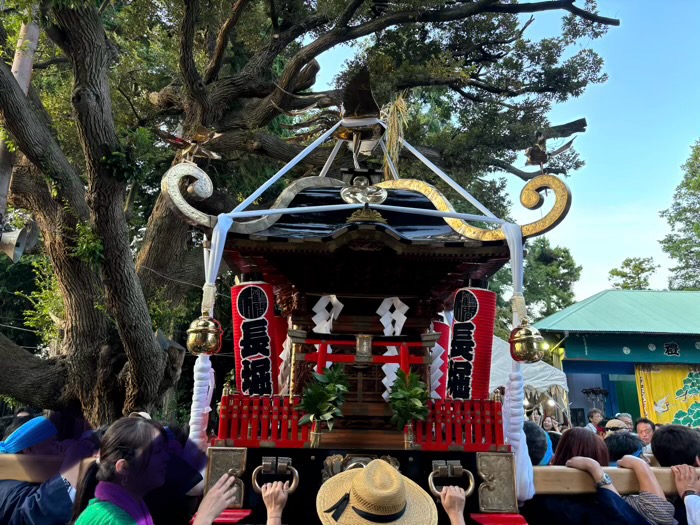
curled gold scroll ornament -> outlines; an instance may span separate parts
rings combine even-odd
[[[213,228],[217,222],[217,217],[200,211],[189,204],[180,190],[180,185],[184,178],[191,178],[195,180],[187,186],[187,192],[197,199],[205,199],[213,195],[213,183],[206,173],[195,164],[190,162],[182,162],[168,169],[161,181],[161,190],[169,196],[174,206],[183,216],[187,223],[200,227]]]
[[[521,192],[520,198],[522,205],[529,209],[534,210],[540,208],[544,202],[543,191],[549,189],[553,191],[556,200],[549,213],[537,221],[521,226],[523,238],[533,237],[548,232],[561,222],[567,214],[571,205],[571,192],[564,182],[554,175],[545,174],[535,177],[527,183]],[[435,187],[423,181],[412,179],[401,179],[381,182],[377,186],[385,189],[406,190],[421,193],[430,200],[437,210],[445,212],[454,212],[455,210],[443,194]],[[461,219],[451,218],[444,218],[445,222],[458,233],[470,239],[481,241],[492,241],[505,240],[505,233],[499,228],[491,230],[474,226]]]

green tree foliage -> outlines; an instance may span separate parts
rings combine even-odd
[[[609,279],[614,289],[633,290],[645,290],[649,289],[649,279],[660,266],[654,263],[653,257],[634,257],[624,259],[620,267],[610,270],[609,275]]]
[[[23,313],[26,326],[34,329],[45,345],[57,342],[60,338],[60,331],[64,317],[64,303],[50,259],[45,256],[28,257],[24,256],[23,261],[30,262],[34,278],[30,287],[31,291],[27,294],[24,290],[16,292],[18,296],[23,298],[32,307],[26,309]]]
[[[9,258],[2,255],[0,259],[0,324],[4,326],[1,331],[18,345],[33,350],[44,338],[33,331],[26,331],[33,329],[25,323],[24,311],[33,307],[32,303],[23,296],[37,293],[37,283],[34,272],[33,259],[25,256],[18,263],[12,264]]]
[[[559,246],[552,246],[546,237],[539,237],[526,247],[528,251],[525,264],[524,281],[524,293],[530,314],[534,320],[548,316],[574,303],[574,285],[580,278],[582,267],[576,264],[568,248]]]
[[[676,264],[671,270],[671,275],[669,281],[669,288],[673,290],[700,290],[700,140],[692,148],[690,156],[683,167],[685,173],[683,179],[675,191],[672,205],[660,214],[667,220],[672,232],[661,241],[662,249],[673,259]]]
[[[546,237],[539,237],[526,245],[527,251],[524,266],[524,294],[531,320],[537,320],[552,314],[575,303],[574,286],[581,276],[582,267],[577,265],[568,248],[559,246],[552,246]],[[512,315],[509,304],[506,300],[512,290],[512,274],[509,267],[505,267],[490,280],[490,289],[498,294],[496,332],[499,337],[507,339],[511,328]]]

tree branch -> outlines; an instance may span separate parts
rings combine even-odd
[[[591,22],[605,25],[620,26],[620,20],[601,16],[596,14],[574,6],[574,0],[549,0],[545,1],[517,4],[497,4],[489,7],[484,11],[494,13],[506,13],[510,14],[531,13],[563,9],[568,12]]]
[[[73,105],[77,119],[77,127],[86,159],[91,224],[102,242],[103,256],[99,262],[100,272],[107,308],[115,322],[119,336],[130,365],[125,410],[146,406],[157,398],[163,370],[166,364],[166,356],[159,350],[152,330],[147,303],[137,277],[129,243],[129,231],[123,208],[125,197],[128,159],[124,159],[112,114],[112,105],[108,74],[113,55],[97,9],[84,7],[79,9],[53,8],[58,29],[66,36],[66,51],[73,65],[74,76]]]
[[[397,12],[385,15],[359,25],[350,27],[336,28],[325,33],[315,41],[303,47],[289,60],[278,81],[278,88],[265,100],[275,104],[261,103],[249,118],[248,125],[252,130],[270,121],[279,112],[276,108],[285,106],[285,90],[289,91],[302,68],[317,56],[335,45],[369,35],[395,25],[424,22],[447,22],[462,19],[484,12],[487,7],[499,0],[480,0],[473,3],[448,8],[431,10],[414,10]]]
[[[51,66],[57,64],[66,64],[70,63],[69,57],[60,56],[62,57],[55,57],[42,62],[35,63],[33,66],[33,69],[36,70],[46,69]]]
[[[455,50],[452,55],[456,57],[465,56],[465,57],[476,51],[483,51],[485,47],[507,45],[514,43],[521,38],[527,29],[534,21],[534,17],[530,17],[523,27],[516,31],[513,37],[505,39],[495,39],[482,42],[476,43],[463,50]]]
[[[199,16],[200,6],[199,0],[185,0],[184,5],[184,15],[180,27],[180,49],[179,66],[185,85],[188,94],[199,106],[204,115],[207,115],[211,106],[206,86],[197,70],[196,64],[194,58],[194,39],[196,28],[197,17]]]
[[[517,111],[522,110],[519,106],[510,104],[497,100],[492,99],[488,99],[469,93],[458,87],[450,86],[452,89],[464,98],[473,102],[481,104],[493,104]]]
[[[271,23],[274,30],[279,30],[279,18],[276,4],[276,0],[269,0],[270,9],[270,13]]]
[[[226,107],[239,98],[254,97],[265,97],[271,93],[275,86],[268,80],[269,70],[277,56],[291,43],[309,31],[317,29],[330,21],[327,17],[319,15],[311,16],[281,33],[273,35],[268,45],[251,57],[240,73],[229,78],[219,80],[210,84],[210,93],[212,100],[212,106],[217,108]]]
[[[546,128],[543,133],[545,139],[554,138],[563,138],[568,137],[575,133],[585,132],[587,127],[587,122],[585,118],[581,118],[567,123]]]
[[[0,394],[10,396],[25,404],[51,409],[60,409],[65,408],[64,392],[68,375],[65,360],[61,359],[42,359],[21,348],[2,334],[0,334],[0,361],[4,364],[0,369]]]
[[[117,86],[117,90],[127,102],[136,118],[138,126],[143,126],[146,122],[146,120],[141,118],[133,103],[130,98],[122,88],[121,86]]]
[[[84,218],[88,216],[88,210],[85,201],[85,191],[83,185],[49,128],[21,90],[13,76],[8,65],[0,60],[0,115],[6,128],[10,133],[22,153],[48,177],[55,182],[59,197],[70,205],[77,217]]]
[[[249,120],[248,127],[254,129],[273,119],[278,107],[285,107],[283,90],[289,90],[304,65],[321,53],[338,44],[363,37],[395,25],[426,22],[438,23],[458,20],[484,13],[530,13],[563,9],[588,20],[610,25],[618,25],[620,21],[599,16],[572,6],[573,0],[554,0],[521,4],[501,4],[496,0],[481,0],[467,4],[459,4],[453,7],[438,9],[400,11],[388,14],[356,26],[348,27],[338,27],[325,33],[315,41],[303,47],[287,64],[277,83],[280,88],[267,97],[275,104],[260,104]],[[544,87],[528,86],[520,90],[494,88],[494,93],[515,96],[528,92],[548,92]],[[484,89],[492,87],[471,78],[477,87]]]
[[[291,91],[295,93],[309,89],[315,84],[317,75],[320,70],[320,65],[317,60],[314,59],[303,67],[298,76]]]
[[[336,25],[339,27],[347,26],[356,12],[362,5],[364,2],[364,0],[349,0],[348,4],[338,19]]]
[[[219,152],[224,157],[234,152],[245,151],[249,153],[266,156],[283,162],[287,162],[303,150],[304,146],[291,144],[276,136],[270,135],[260,131],[253,132],[234,130],[225,133],[211,140],[208,145],[211,150]],[[312,152],[303,160],[303,165],[307,166],[322,167],[327,160],[329,151],[326,147]]]
[[[490,159],[488,162],[490,166],[496,167],[517,176],[524,181],[528,181],[542,174],[555,174],[566,175],[566,170],[562,168],[544,168],[543,170],[539,170],[535,172],[527,172],[519,169],[506,162],[496,159]]]
[[[204,81],[207,85],[216,78],[221,68],[225,51],[227,46],[230,33],[240,18],[245,7],[250,0],[237,0],[234,4],[230,15],[220,30],[217,37],[215,50],[205,70]]]

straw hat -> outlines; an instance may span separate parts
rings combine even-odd
[[[373,525],[377,523],[401,525],[437,525],[437,508],[431,496],[418,485],[406,477],[401,475],[396,469],[384,460],[373,460],[365,468],[346,471],[332,477],[322,485],[317,497],[317,513],[323,525]]]
[[[622,421],[617,419],[612,419],[607,422],[605,427],[607,431],[604,437],[607,437],[615,433],[622,432],[627,432],[628,428],[626,424]]]

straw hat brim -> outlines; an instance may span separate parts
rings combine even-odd
[[[343,496],[351,491],[353,478],[363,470],[358,468],[340,473],[327,480],[321,487],[317,496],[316,506],[319,518],[324,525],[377,525],[361,517],[353,511],[350,504],[338,522],[332,518],[332,513],[325,512],[339,501]],[[432,496],[407,477],[403,476],[407,502],[406,509],[401,518],[388,523],[388,525],[437,525],[438,519],[437,508]]]

